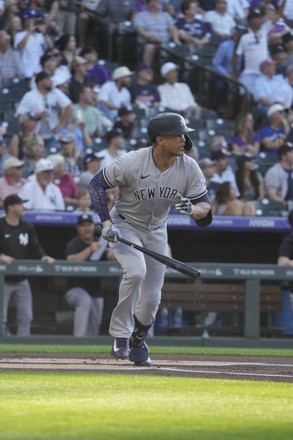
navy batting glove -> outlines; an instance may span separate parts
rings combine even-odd
[[[113,243],[117,243],[118,241],[118,237],[121,237],[121,234],[119,229],[113,225],[109,225],[105,227],[104,227],[102,231],[102,237],[106,240]]]
[[[193,206],[191,202],[188,198],[181,198],[180,202],[178,202],[175,206],[176,210],[181,214],[184,214],[191,215],[193,211]]]

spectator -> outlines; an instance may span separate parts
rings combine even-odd
[[[12,18],[12,17],[17,16],[19,12],[18,1],[16,0],[6,0],[1,2],[1,7],[0,5],[1,10],[0,23],[0,28],[6,30],[6,29]]]
[[[26,78],[30,79],[41,70],[40,59],[44,52],[46,48],[46,41],[44,35],[37,31],[36,21],[37,17],[37,12],[33,9],[27,9],[23,16],[24,24],[24,30],[19,32],[15,35],[14,42],[14,49],[17,50],[20,55],[22,68],[23,73]]]
[[[288,201],[293,201],[293,182],[292,178],[293,162],[293,149],[292,144],[288,143],[283,143],[278,149],[277,154],[278,158],[278,162],[268,169],[265,175],[265,183],[266,195],[270,200],[284,203],[284,206],[286,209]]]
[[[161,7],[160,0],[146,0],[146,10],[136,14],[133,21],[135,30],[136,30],[138,37],[138,43],[142,45],[143,61],[152,65],[153,64],[156,50],[160,45],[166,44],[172,41],[176,44],[180,45],[179,31],[175,25],[175,22],[171,15],[167,12],[161,11]]]
[[[0,77],[1,81],[4,81],[16,78],[23,78],[23,73],[21,61],[20,56],[18,52],[12,49],[10,42],[10,37],[6,31],[2,30],[0,32]]]
[[[60,146],[60,154],[64,157],[65,161],[65,168],[68,173],[72,175],[75,179],[79,179],[80,173],[78,162],[80,156],[79,152],[77,148],[76,139],[75,135],[71,133],[66,133],[68,134],[63,135],[59,138]]]
[[[210,24],[211,28],[212,34],[222,39],[226,39],[231,37],[234,27],[235,29],[236,23],[232,17],[227,11],[227,0],[215,0],[214,9],[205,13],[204,17],[204,21]]]
[[[0,177],[4,176],[3,165],[6,159],[8,159],[10,156],[7,151],[7,148],[4,140],[2,136],[0,134]]]
[[[139,108],[147,110],[149,109],[153,109],[159,106],[161,98],[160,97],[157,86],[153,81],[154,77],[154,71],[150,64],[144,62],[140,62],[137,66],[136,71],[136,76],[133,82],[129,85],[129,90],[131,94],[131,101]]]
[[[283,11],[284,8],[278,9],[271,3],[265,5],[266,17],[271,22],[271,26],[269,30],[268,37],[268,43],[270,48],[271,48],[277,45],[282,44],[282,36],[289,32],[290,30],[289,26],[287,26],[282,17]],[[281,0],[281,4],[285,7],[286,0]]]
[[[276,156],[279,146],[283,144],[286,137],[289,131],[289,126],[283,106],[279,104],[273,104],[268,110],[268,116],[269,124],[263,127],[257,131],[255,136],[255,140],[260,146],[260,150],[265,152]]]
[[[211,182],[211,180],[215,173],[215,161],[212,161],[210,158],[206,157],[205,158],[199,159],[198,164],[200,167],[202,171],[206,181],[206,185],[208,192],[209,199],[211,202],[215,199],[216,191],[217,188],[219,184],[215,184],[215,182]]]
[[[10,143],[9,150],[10,154],[16,157],[21,160],[24,158],[27,145],[36,135],[36,131],[37,123],[38,119],[33,115],[29,113],[24,113],[19,116],[20,127],[20,131],[12,136]]]
[[[102,112],[97,108],[93,105],[92,90],[91,86],[87,85],[83,85],[79,90],[77,96],[77,103],[73,105],[73,110],[71,122],[77,124],[82,128],[83,124],[84,125],[90,138],[92,139],[98,136],[101,136],[103,132],[102,121]]]
[[[283,64],[285,68],[292,64],[293,64],[293,32],[289,32],[284,35],[283,35],[282,39],[283,45],[285,49],[286,55],[286,57]]]
[[[119,129],[123,132],[124,139],[129,140],[130,138],[134,138],[136,136],[136,132],[135,115],[132,109],[124,107],[121,107],[118,112],[118,117],[113,126],[113,129]]]
[[[104,157],[99,154],[95,153],[90,153],[86,154],[83,160],[84,170],[81,174],[79,179],[78,186],[78,187],[80,191],[84,190],[88,190],[88,187],[89,183],[101,168],[101,161]]]
[[[23,160],[24,160],[24,164],[23,177],[27,178],[35,173],[35,166],[39,159],[44,158],[46,152],[44,142],[41,136],[38,135],[31,138],[27,143],[24,151],[24,155]]]
[[[76,42],[75,34],[65,33],[60,36],[60,37],[56,43],[57,48],[60,50],[61,58],[61,64],[67,66],[69,70],[71,70],[73,61],[77,55]]]
[[[160,70],[161,76],[165,79],[165,83],[158,86],[158,90],[160,94],[161,100],[161,105],[173,111],[178,111],[184,114],[184,117],[191,118],[199,118],[201,113],[201,108],[196,102],[190,88],[187,83],[183,82],[178,82],[178,66],[172,62],[167,62],[162,65]]]
[[[259,143],[255,142],[254,137],[255,136],[254,129],[254,118],[251,112],[243,112],[238,115],[235,122],[235,127],[233,133],[233,135],[229,141],[230,148],[232,153],[238,155],[242,155],[246,153],[258,154],[259,150]]]
[[[182,42],[189,47],[190,51],[199,50],[203,48],[205,44],[209,43],[210,35],[205,24],[202,20],[198,18],[198,14],[199,6],[198,0],[183,0],[181,4],[181,9],[183,17],[178,18],[175,24],[179,31],[179,37]]]
[[[285,76],[286,66],[285,68],[286,53],[285,49],[283,45],[277,45],[270,49],[271,59],[275,62],[276,70],[276,74]]]
[[[85,84],[86,66],[87,62],[86,59],[85,59],[80,56],[76,56],[73,60],[71,64],[71,68],[72,76],[69,82],[69,96],[72,102],[75,103],[78,101],[78,95],[79,91]]]
[[[85,59],[87,63],[86,64],[86,69],[85,82],[95,84],[100,86],[111,79],[108,71],[103,65],[98,63],[98,54],[96,50],[93,46],[86,46],[81,50],[79,55]]]
[[[52,264],[54,259],[46,255],[39,243],[34,227],[32,224],[22,219],[24,211],[23,205],[24,201],[17,194],[7,196],[4,200],[5,217],[0,218],[0,261],[8,266],[16,260],[26,260],[34,258]],[[14,275],[5,277],[3,296],[3,316],[4,334],[9,335],[8,309],[9,304],[12,299],[16,308],[17,318],[17,336],[30,336],[30,331],[31,323],[33,316],[32,295],[28,279],[23,275]]]
[[[239,39],[236,46],[233,58],[233,73],[234,79],[238,79],[247,89],[248,93],[252,93],[254,84],[260,73],[259,67],[261,62],[269,58],[268,43],[268,37],[267,37],[270,26],[270,22],[266,21],[264,23],[264,13],[259,9],[250,9],[247,19],[248,23],[248,30]],[[238,69],[240,59],[243,60],[244,69],[239,74]],[[240,93],[245,94],[244,89]]]
[[[71,0],[60,0],[57,4],[57,8],[55,18],[58,25],[63,35],[69,34],[74,36],[76,29],[76,20],[77,14],[75,1]]]
[[[77,337],[81,337],[89,335],[98,335],[102,319],[104,300],[102,288],[100,283],[96,278],[86,277],[69,277],[68,284],[69,289],[65,296],[68,303],[75,309],[74,320],[74,326],[73,335]],[[91,215],[85,213],[78,216],[77,221],[77,235],[67,243],[65,252],[67,260],[71,262],[98,261],[102,258],[107,246],[107,242],[102,238],[98,239],[94,234],[95,224]]]
[[[54,76],[56,72],[59,54],[59,51],[55,49],[54,50],[50,49],[48,49],[41,57],[40,59],[41,69],[43,72],[47,73],[52,80],[53,81]]]
[[[25,113],[30,113],[39,120],[36,129],[36,133],[41,135],[45,142],[46,149],[49,153],[51,147],[58,148],[58,143],[55,136],[59,131],[68,125],[72,110],[71,100],[62,92],[52,86],[52,82],[48,74],[44,72],[39,72],[36,76],[36,89],[30,91],[25,94],[19,103],[17,110],[17,116],[21,115]]]
[[[110,130],[105,134],[105,138],[107,145],[107,147],[99,151],[99,155],[103,158],[101,162],[101,168],[103,168],[109,164],[118,157],[126,153],[126,149],[124,148],[125,142],[122,130],[118,128],[119,129],[114,129]]]
[[[265,192],[264,179],[262,175],[258,170],[258,166],[255,161],[256,157],[250,154],[243,154],[237,158],[237,164],[236,179],[237,185],[239,189],[240,195],[240,199],[247,201],[252,201],[260,199],[265,196]]]
[[[76,211],[81,211],[79,212],[87,213],[90,211],[91,203],[91,199],[89,193],[87,189],[82,189],[84,190],[78,190],[76,194],[77,207]]]
[[[63,155],[57,153],[47,156],[47,159],[51,161],[54,167],[53,176],[53,183],[58,186],[62,194],[65,206],[73,206],[73,207],[77,206],[76,194],[78,189],[73,177],[70,173],[66,171],[66,166],[65,159]]]
[[[235,188],[230,181],[225,181],[220,184],[217,190],[215,198],[212,204],[212,211],[214,215],[239,216],[255,216],[255,210],[254,205],[250,202],[243,201],[238,199],[236,193]]]
[[[116,118],[118,114],[118,110],[122,107],[127,107],[131,106],[131,96],[128,88],[130,85],[133,72],[129,70],[129,68],[125,66],[120,66],[113,71],[112,76],[113,81],[109,81],[103,84],[101,87],[99,95],[99,106],[104,113],[112,120]]]
[[[259,76],[256,80],[252,90],[254,99],[257,104],[257,113],[262,125],[267,123],[267,114],[269,107],[273,105],[276,101],[283,105],[284,105],[284,102],[281,102],[279,98],[280,98],[279,89],[284,85],[285,81],[280,75],[276,75],[276,68],[275,63],[272,59],[268,59],[261,62],[260,66],[260,70],[261,74]]]
[[[23,168],[24,162],[14,157],[10,157],[4,161],[3,166],[4,176],[0,178],[0,208],[3,209],[3,202],[5,198],[9,195],[18,193],[24,185],[26,183],[26,179],[22,177],[23,172]]]
[[[232,186],[234,187],[237,198],[239,196],[239,192],[234,171],[233,170],[229,163],[229,158],[230,160],[231,154],[227,150],[221,149],[223,150],[214,151],[211,155],[211,159],[215,161],[215,173],[209,182],[213,182],[214,187],[222,183],[227,181],[231,182]]]
[[[10,37],[10,42],[13,49],[14,47],[14,45],[15,35],[23,30],[23,27],[22,22],[19,16],[17,15],[12,15],[9,19],[4,29],[8,34]]]
[[[24,204],[25,209],[30,210],[40,210],[53,211],[60,210],[64,212],[65,206],[62,194],[58,186],[53,183],[52,182],[54,168],[53,163],[49,160],[45,158],[38,160],[35,167],[35,175],[31,177],[29,181],[23,187],[19,194],[22,199],[27,201]]]
[[[87,43],[87,33],[89,29],[96,29],[97,26],[100,20],[96,12],[96,8],[100,0],[82,0],[79,4],[79,10],[77,14],[77,22],[76,31],[78,43],[79,47],[84,47]],[[83,56],[85,55],[80,55]]]

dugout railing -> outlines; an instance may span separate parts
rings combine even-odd
[[[207,281],[210,283],[221,283],[226,282],[235,283],[244,282],[244,287],[243,291],[244,297],[243,304],[243,338],[248,339],[258,339],[260,335],[261,324],[260,319],[261,302],[260,300],[261,284],[263,283],[275,285],[280,284],[280,296],[281,294],[281,286],[285,285],[287,290],[290,288],[290,284],[293,280],[293,269],[269,264],[264,265],[256,264],[251,265],[245,264],[189,263],[193,266],[196,266],[201,272],[201,283]],[[58,286],[58,279],[76,276],[81,277],[95,277],[106,280],[111,280],[118,284],[122,274],[122,270],[119,264],[111,262],[87,263],[75,263],[63,261],[57,261],[53,264],[49,264],[37,261],[29,260],[22,261],[18,260],[10,265],[0,264],[0,335],[1,339],[9,339],[3,333],[3,291],[5,276],[12,275],[27,275],[31,281],[35,278],[46,279]],[[174,282],[190,283],[192,280],[171,269],[167,268],[166,273],[166,283]],[[40,291],[37,295],[42,306],[46,308],[52,292]],[[292,334],[293,328],[286,328],[286,331]],[[221,303],[221,292],[218,293],[219,301]],[[65,294],[64,289],[60,294],[63,298]],[[60,308],[57,303],[55,313]],[[196,292],[197,286],[195,280],[194,288]],[[38,320],[38,316],[34,316],[34,319]],[[38,314],[37,309],[33,313]]]

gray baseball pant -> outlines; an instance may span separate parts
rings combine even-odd
[[[30,334],[32,318],[33,318],[32,295],[30,286],[28,280],[18,281],[20,282],[10,283],[5,283],[4,287],[3,320],[4,330],[4,334],[6,334],[8,330],[8,309],[10,301],[13,301],[16,310],[17,328],[17,336],[29,336]]]

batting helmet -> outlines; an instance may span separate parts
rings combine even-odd
[[[154,144],[156,136],[169,135],[175,135],[173,136],[184,134],[186,142],[185,145],[185,150],[188,151],[192,148],[192,141],[187,133],[190,132],[195,131],[194,129],[187,127],[184,118],[180,114],[174,113],[166,113],[168,112],[158,114],[150,119],[147,127],[149,139]]]

